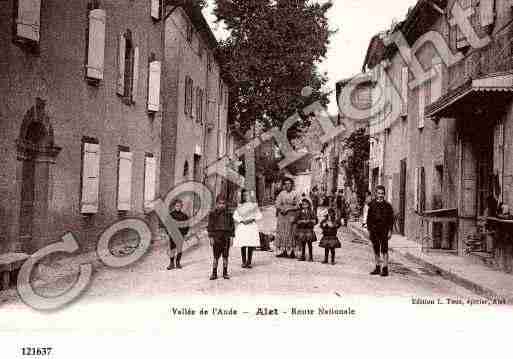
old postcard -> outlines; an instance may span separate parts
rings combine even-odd
[[[4,0],[0,9],[0,147],[3,159],[0,168],[0,350],[1,358],[121,358],[197,356],[261,357],[263,353],[304,357],[316,356],[475,357],[503,354],[513,316],[513,3],[508,0],[396,0],[389,2],[362,0]]]

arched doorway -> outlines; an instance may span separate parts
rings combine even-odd
[[[55,159],[60,151],[59,147],[54,146],[53,131],[48,116],[45,111],[45,102],[40,99],[36,99],[36,105],[29,110],[24,117],[17,143],[17,152],[21,168],[18,180],[20,191],[19,197],[20,201],[19,224],[19,245],[20,249],[31,253],[47,243],[48,238],[49,213],[51,197],[51,166],[55,163]]]

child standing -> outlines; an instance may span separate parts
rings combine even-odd
[[[338,229],[341,227],[340,221],[336,217],[336,213],[333,208],[329,208],[328,213],[324,220],[320,224],[323,234],[323,238],[320,242],[319,246],[325,249],[325,258],[323,262],[324,264],[328,264],[328,256],[331,251],[331,264],[334,265],[335,263],[335,248],[341,248],[341,244],[337,236]]]
[[[169,237],[170,243],[170,263],[166,270],[171,270],[175,268],[180,269],[182,268],[180,261],[181,261],[182,253],[183,242],[178,240],[178,249],[177,246],[171,237]],[[174,208],[170,213],[170,215],[175,221],[181,222],[188,221],[189,217],[182,211],[183,207],[183,202],[179,199],[175,201]],[[179,230],[183,237],[187,235],[189,231],[189,226],[180,226]],[[175,263],[175,252],[176,254],[176,266]]]
[[[306,198],[301,201],[300,206],[300,210],[296,216],[293,223],[297,224],[296,225],[296,242],[300,245],[302,250],[301,255],[299,261],[306,261],[305,250],[308,244],[309,256],[309,261],[313,263],[312,244],[313,242],[318,241],[313,230],[314,226],[318,223],[318,221],[312,209],[310,202]]]
[[[233,243],[234,231],[234,223],[232,215],[226,207],[225,200],[220,194],[216,200],[216,207],[209,215],[207,229],[213,251],[214,260],[213,261],[213,269],[209,280],[213,280],[217,279],[217,270],[219,258],[223,256],[223,279],[230,279],[228,272],[228,263],[229,249]]]

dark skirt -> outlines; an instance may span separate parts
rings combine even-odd
[[[321,241],[320,240],[319,246],[326,249],[341,248],[341,244],[339,240],[336,236],[324,236]]]
[[[296,228],[296,233],[295,237],[296,239],[296,243],[306,243],[310,242],[310,243],[318,241],[317,240],[317,239],[313,229],[309,228],[304,229],[300,228]]]

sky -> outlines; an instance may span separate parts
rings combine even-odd
[[[334,5],[328,14],[331,28],[339,31],[332,37],[326,59],[320,65],[321,72],[326,72],[329,79],[328,86],[333,92],[328,110],[334,116],[338,111],[334,91],[336,82],[358,74],[361,70],[368,45],[371,38],[379,32],[389,29],[394,20],[399,21],[404,20],[409,7],[415,5],[416,0],[392,0],[388,1],[366,0],[333,0]],[[217,37],[221,38],[227,35],[221,26],[214,24],[215,18],[211,13],[212,0],[210,0],[209,6],[205,11],[205,15]]]

